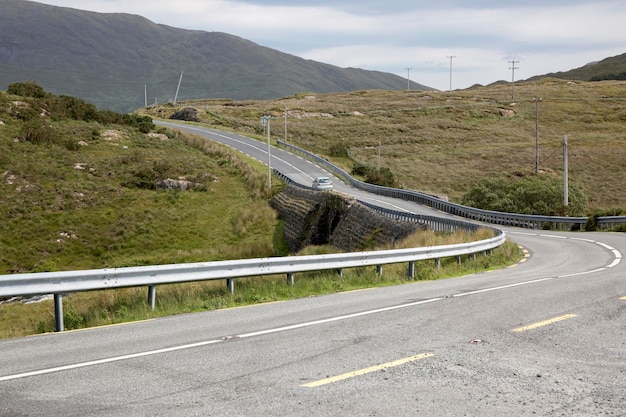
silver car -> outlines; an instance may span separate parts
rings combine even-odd
[[[331,179],[327,177],[318,177],[313,180],[312,187],[315,190],[329,190],[333,188],[333,185]]]

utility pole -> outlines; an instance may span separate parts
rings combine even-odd
[[[568,182],[567,173],[567,134],[563,138],[563,204],[566,208],[569,204]]]
[[[407,72],[407,90],[410,90],[410,70],[413,68],[408,68],[408,67],[406,68]]]
[[[183,75],[183,71],[181,71],[181,73],[178,84],[176,91],[176,93],[174,99],[173,104],[176,105],[177,99],[178,94],[181,82],[182,82]]]
[[[538,125],[539,127],[538,109],[538,105],[541,100],[542,102],[542,98],[537,99],[533,97],[533,100],[535,103],[536,116],[535,121],[535,140],[536,138],[535,145],[535,173],[538,173],[539,161],[539,148],[538,144],[539,136],[539,132]]]
[[[513,101],[514,97],[514,86],[515,74],[515,70],[520,68],[515,66],[516,63],[520,63],[518,62],[520,61],[512,60],[508,62],[511,63],[511,67],[509,69],[513,70],[512,71],[512,83],[511,98]]]
[[[270,124],[271,116],[265,115],[260,117],[262,126],[266,129],[267,135],[267,149],[268,181],[268,186],[271,191],[271,156],[270,149],[271,151],[270,142]]]
[[[452,60],[457,56],[448,56],[446,57],[450,59],[449,74],[449,91],[452,92]]]
[[[285,104],[284,111],[284,141],[287,142],[287,107]]]

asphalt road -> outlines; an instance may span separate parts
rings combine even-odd
[[[583,416],[626,415],[626,269],[621,255],[626,252],[626,235],[615,233],[568,233],[507,229],[510,238],[524,247],[529,255],[516,266],[498,271],[445,280],[408,283],[404,285],[164,318],[129,324],[0,341],[0,416],[471,416]],[[286,159],[303,178],[318,174],[304,162]]]

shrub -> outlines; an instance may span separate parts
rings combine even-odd
[[[24,123],[20,132],[19,137],[22,140],[36,144],[59,144],[61,141],[60,137],[56,131],[50,126],[45,125],[41,118],[32,118]]]
[[[372,184],[390,187],[398,187],[398,182],[394,175],[389,168],[383,167],[379,168],[367,164],[357,163],[353,166],[352,175],[363,177],[365,182]]]
[[[51,95],[48,100],[47,106],[52,118],[61,119],[69,119],[87,121],[93,121],[98,119],[98,111],[95,106],[77,98],[63,95],[59,96],[53,96]]]
[[[329,151],[331,156],[336,157],[341,157],[339,158],[345,157],[349,157],[349,149],[344,145],[340,143],[336,144],[331,145]]]
[[[7,89],[7,93],[11,94],[25,97],[38,98],[42,98],[46,96],[44,89],[38,85],[33,81],[29,81],[27,82],[18,82],[9,84]]]
[[[558,178],[548,175],[529,175],[519,179],[511,180],[505,177],[499,177],[484,179],[478,182],[475,187],[463,196],[462,204],[473,207],[488,210],[514,213],[553,216],[582,216],[585,212],[587,200],[583,193],[577,188],[569,185],[568,194],[568,206],[563,205],[563,185]]]

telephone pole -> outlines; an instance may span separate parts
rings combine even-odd
[[[457,56],[448,56],[446,57],[450,59],[449,82],[449,91],[452,92],[452,60]]]
[[[270,122],[272,117],[269,115],[263,115],[260,119],[262,126],[266,129],[267,135],[267,154],[268,176],[268,187],[271,191],[271,156],[270,133]]]
[[[407,72],[407,90],[410,90],[410,70],[413,68],[408,68],[408,67],[406,68]]]
[[[182,70],[180,76],[176,91],[175,96],[173,102],[174,105],[176,105],[178,93],[179,93],[179,89],[182,81],[183,76],[183,72]]]
[[[535,105],[535,114],[536,112],[535,122],[535,173],[538,173],[539,169],[539,102],[542,101],[542,98],[533,98]]]
[[[515,74],[515,70],[520,68],[515,66],[516,63],[520,63],[518,62],[520,61],[512,60],[508,62],[511,63],[511,67],[509,69],[513,70],[512,71],[512,88],[511,93],[512,93],[511,98],[513,101],[514,97],[514,86]]]
[[[568,176],[567,169],[567,134],[563,138],[563,204],[566,208],[569,204],[569,191],[568,187],[569,187],[567,176]]]

